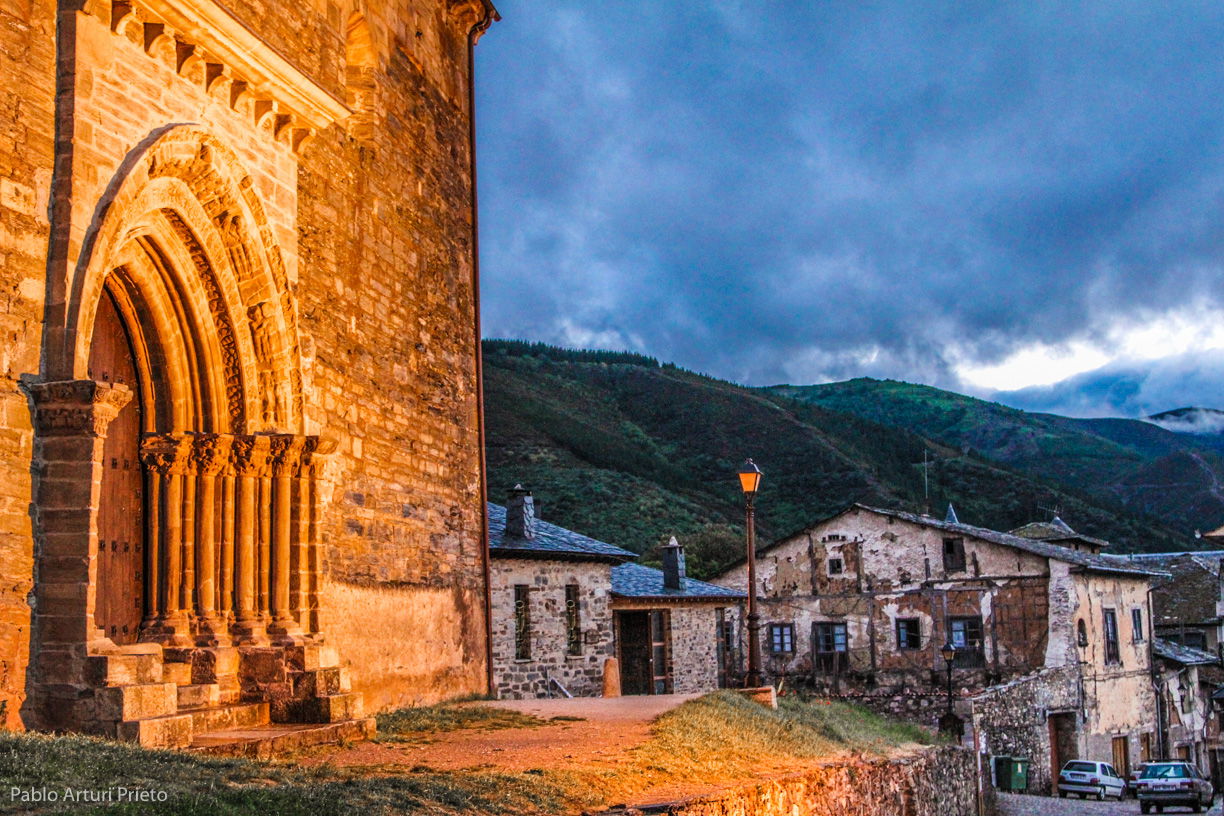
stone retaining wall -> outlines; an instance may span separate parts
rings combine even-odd
[[[946,746],[928,749],[914,755],[890,759],[859,758],[847,761],[820,763],[807,772],[676,803],[626,808],[607,812],[621,816],[644,816],[651,813],[672,816],[977,816],[979,809],[975,755],[959,747]]]

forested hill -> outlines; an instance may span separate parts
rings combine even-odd
[[[743,504],[735,471],[751,455],[766,474],[756,513],[762,541],[792,532],[854,501],[918,511],[923,510],[924,451],[928,460],[929,506],[939,515],[952,500],[963,522],[1005,530],[1046,516],[1054,506],[1077,531],[1113,541],[1116,551],[1150,551],[1192,547],[1189,516],[1155,518],[1128,511],[1120,502],[1144,492],[1137,482],[1129,495],[1093,488],[1092,479],[1116,472],[1135,476],[1166,454],[1150,440],[1137,444],[1073,425],[1081,421],[998,408],[1019,429],[1004,431],[998,440],[987,433],[960,434],[952,422],[936,427],[940,411],[923,407],[915,412],[929,420],[908,428],[899,408],[891,414],[881,408],[893,383],[856,379],[853,393],[778,387],[757,390],[706,377],[632,353],[566,350],[514,341],[485,341],[486,428],[491,501],[502,502],[515,482],[533,489],[542,518],[650,556],[661,538],[674,533],[685,542],[692,574],[706,577],[743,554]],[[1064,451],[1042,468],[1032,446]],[[920,399],[968,399],[929,388]],[[870,397],[871,382],[882,390],[878,400]],[[1040,430],[1023,430],[1029,416]],[[1214,456],[1194,449],[1193,456]]]

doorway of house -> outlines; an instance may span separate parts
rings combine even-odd
[[[628,695],[665,694],[672,692],[670,668],[668,634],[670,629],[668,610],[627,610],[616,612],[616,626],[622,693]]]
[[[135,357],[130,339],[115,301],[109,292],[104,292],[99,302],[94,325],[88,370],[90,378],[99,381],[125,384],[134,394],[109,425],[103,447],[102,473],[97,525],[98,550],[95,624],[116,644],[136,643],[144,611],[144,477],[140,458],[141,396]]]
[[[1129,739],[1125,736],[1121,736],[1112,738],[1112,747],[1113,767],[1123,779],[1129,779],[1130,769]]]
[[[1059,772],[1065,763],[1078,758],[1076,735],[1076,712],[1062,712],[1048,714],[1048,723],[1051,761],[1051,785],[1056,787]]]

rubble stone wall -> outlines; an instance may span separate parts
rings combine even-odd
[[[979,809],[977,783],[976,758],[970,751],[957,747],[938,747],[902,758],[823,763],[806,772],[679,803],[611,811],[628,816],[643,814],[668,814],[672,816],[853,816],[977,816]]]
[[[611,565],[606,563],[576,562],[495,557],[492,566],[493,649],[496,692],[501,699],[520,699],[547,696],[549,678],[556,678],[573,696],[597,696],[601,695],[604,660],[615,655],[610,600]],[[530,658],[521,660],[516,657],[515,585],[529,586]],[[566,585],[579,586],[579,617],[583,640],[580,654],[572,655],[567,652]]]

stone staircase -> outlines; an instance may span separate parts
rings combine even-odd
[[[264,757],[299,747],[367,738],[374,734],[374,719],[362,717],[361,696],[352,692],[346,670],[340,667],[334,650],[317,644],[271,647],[164,648],[157,644],[135,644],[88,658],[89,681],[94,687],[95,719],[102,732],[148,747],[187,749],[207,754]]]

